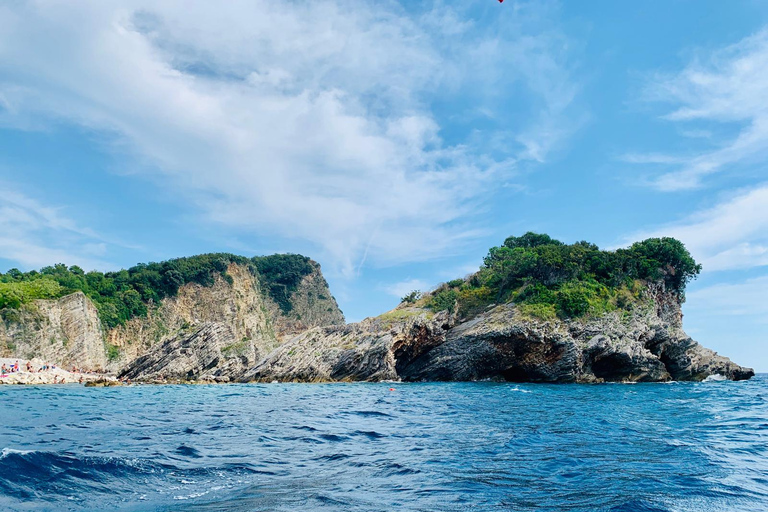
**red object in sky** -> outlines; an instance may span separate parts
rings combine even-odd
[[[505,0],[498,0],[499,2],[500,3],[501,3]]]

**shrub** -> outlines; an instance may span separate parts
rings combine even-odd
[[[113,361],[117,360],[120,356],[120,351],[118,347],[114,345],[109,344],[105,344],[106,353],[108,361]]]
[[[530,305],[548,305],[546,315],[555,310],[563,317],[575,317],[587,314],[599,314],[617,308],[630,309],[637,301],[646,281],[662,281],[682,302],[686,285],[700,273],[701,267],[692,258],[681,242],[671,238],[654,238],[633,244],[630,248],[613,251],[601,251],[596,245],[583,241],[568,245],[543,234],[529,233],[518,237],[508,237],[502,246],[490,248],[479,271],[465,280],[454,280],[434,291],[427,305],[434,310],[451,309],[457,300],[461,314],[474,314],[490,304],[510,301]],[[452,292],[457,286],[460,290],[458,294]]]
[[[494,298],[494,291],[488,287],[484,286],[479,288],[466,288],[459,291],[457,298],[459,306],[459,312],[462,317],[467,317],[481,312],[486,309],[488,305],[492,303]]]
[[[49,278],[43,278],[32,281],[22,281],[0,282],[0,309],[7,308],[17,309],[22,305],[38,299],[47,299],[60,297],[61,291],[61,287],[57,281]]]
[[[458,294],[456,290],[444,287],[433,294],[428,305],[433,311],[437,312],[447,310],[451,313],[454,311]]]
[[[419,290],[414,290],[409,293],[401,299],[401,303],[412,304],[416,302],[422,298],[422,294]]]
[[[559,291],[557,294],[557,304],[560,310],[564,312],[566,316],[580,316],[588,312],[590,306],[588,294],[583,290],[576,288],[572,288]]]
[[[315,267],[311,259],[304,256],[292,254],[279,254],[270,256],[253,258],[253,263],[263,279],[261,284],[278,305],[283,313],[289,313],[292,309],[291,297],[303,278],[314,271]]]

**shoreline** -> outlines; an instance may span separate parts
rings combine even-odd
[[[109,382],[113,380],[117,382],[114,376],[98,372],[82,371],[72,372],[56,366],[52,366],[44,370],[42,368],[50,364],[45,361],[36,358],[30,359],[0,358],[0,366],[5,365],[9,370],[5,373],[0,373],[0,385],[42,385],[65,384],[85,384],[97,381]],[[19,371],[10,372],[10,367],[18,362]],[[27,362],[31,366],[33,371],[27,371]]]
[[[36,358],[30,359],[0,358],[0,366],[4,365],[8,368],[18,362],[21,369],[17,372],[10,372],[0,376],[0,385],[41,385],[82,384],[88,387],[108,387],[126,385],[188,385],[192,386],[218,384],[339,384],[365,383],[378,384],[384,383],[395,384],[415,384],[421,382],[383,380],[379,381],[320,380],[303,381],[299,380],[271,381],[256,380],[247,382],[233,381],[226,377],[214,376],[205,376],[200,379],[191,380],[181,379],[155,379],[127,381],[120,380],[113,374],[90,371],[69,371],[59,367],[52,367],[45,370],[39,370],[49,363]],[[603,384],[633,384],[646,383],[667,384],[681,382],[720,382],[728,379],[711,377],[703,380],[679,381],[635,381],[631,380],[621,381],[562,382],[558,383],[538,382],[511,382],[491,379],[471,381],[444,381],[446,382],[463,382],[511,384],[588,384],[592,385]],[[27,361],[36,371],[30,372],[26,370]],[[434,383],[443,381],[420,381],[426,383]]]

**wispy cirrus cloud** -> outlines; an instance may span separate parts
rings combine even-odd
[[[112,266],[102,259],[107,247],[107,242],[91,229],[82,227],[66,215],[63,208],[46,205],[13,188],[9,183],[0,182],[0,258],[17,262],[27,269],[38,268],[56,263],[77,264],[87,270],[108,268]]]
[[[741,316],[754,317],[755,321],[763,324],[768,323],[768,275],[739,282],[719,284],[693,291],[688,294],[689,302],[688,308],[711,315],[724,316]]]
[[[432,9],[409,11],[396,2],[363,3],[344,0],[273,2],[264,0],[181,4],[174,1],[62,2],[51,0],[6,3],[0,7],[0,91],[4,106],[0,121],[15,126],[66,121],[113,134],[118,151],[132,155],[141,174],[173,190],[207,222],[247,231],[309,241],[320,249],[320,256],[350,275],[366,261],[384,265],[435,258],[481,232],[472,221],[477,204],[500,183],[510,180],[516,164],[522,160],[541,162],[572,130],[578,118],[570,110],[578,90],[562,33],[538,15],[538,4],[522,4],[499,12],[499,21],[487,28],[458,15],[461,8],[436,3]],[[502,154],[443,138],[441,117],[432,106],[437,98],[459,93],[475,109],[501,101],[505,93],[531,98],[526,120],[511,128],[507,153]]]
[[[768,182],[764,184],[732,194],[711,207],[696,212],[678,222],[635,233],[625,239],[625,243],[656,236],[671,236],[683,241],[694,257],[703,264],[705,270],[712,271],[753,268],[768,265]]]
[[[662,117],[668,121],[680,125],[684,134],[711,140],[710,148],[688,154],[629,154],[623,159],[631,163],[660,165],[663,171],[650,182],[661,190],[672,191],[699,187],[707,176],[725,171],[731,166],[747,162],[764,162],[768,154],[768,105],[765,100],[768,95],[768,29],[765,29],[732,45],[706,55],[701,55],[676,74],[655,76],[646,90],[646,99],[671,104],[673,108]],[[737,133],[723,142],[715,140],[707,126],[712,123],[721,126],[737,127]]]
[[[414,279],[412,278],[388,285],[383,288],[389,295],[399,298],[401,298],[413,291],[429,291],[434,285],[427,282],[427,281],[420,279]]]

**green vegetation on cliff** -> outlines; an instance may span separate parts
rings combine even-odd
[[[225,273],[230,263],[235,263],[247,266],[254,274],[259,276],[262,287],[286,314],[292,310],[290,298],[303,277],[314,271],[316,265],[309,258],[300,255],[286,254],[249,258],[223,253],[215,253],[175,259],[159,263],[140,264],[126,270],[104,273],[96,271],[85,272],[79,267],[60,264],[25,273],[13,268],[5,274],[0,273],[0,309],[15,309],[36,299],[54,299],[78,291],[85,293],[95,304],[105,327],[110,328],[120,325],[133,317],[146,315],[149,303],[156,304],[165,297],[175,296],[181,286],[192,282],[206,287],[214,285],[216,273],[231,282],[231,277]]]
[[[633,244],[630,248],[613,251],[603,251],[593,244],[584,241],[568,245],[542,234],[528,232],[524,236],[507,238],[502,246],[491,248],[480,270],[467,279],[458,279],[442,285],[425,299],[426,305],[434,311],[458,309],[460,314],[467,316],[481,311],[491,304],[511,301],[520,304],[523,313],[545,319],[559,317],[578,317],[587,314],[598,314],[619,308],[629,308],[636,302],[642,288],[637,281],[664,281],[666,289],[677,294],[679,300],[683,301],[686,284],[700,273],[701,266],[695,262],[681,242],[672,238],[654,238]],[[411,294],[405,301],[412,301],[417,297]]]
[[[289,313],[292,309],[291,296],[303,278],[314,270],[313,262],[307,257],[291,254],[277,254],[270,256],[253,258],[253,262],[258,272],[262,277],[262,285],[284,313]]]

